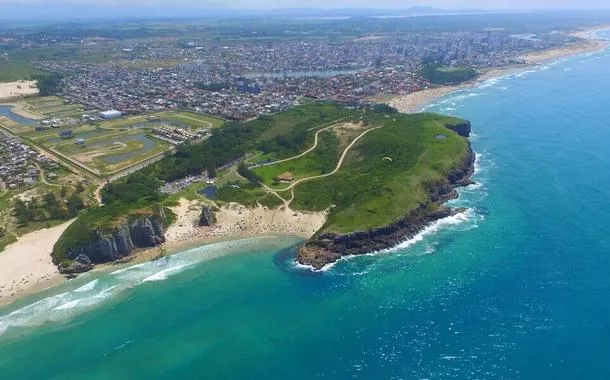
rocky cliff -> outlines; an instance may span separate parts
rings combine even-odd
[[[300,264],[311,266],[318,270],[338,260],[344,256],[365,254],[390,248],[414,236],[427,226],[435,221],[463,211],[459,209],[453,210],[443,205],[446,201],[456,198],[458,194],[455,188],[472,183],[470,179],[474,171],[475,156],[469,145],[468,151],[458,166],[443,181],[427,185],[429,202],[420,206],[393,224],[364,231],[347,234],[337,234],[329,233],[320,235],[318,238],[311,240],[299,249],[297,260]],[[457,125],[447,127],[466,138],[470,132],[470,123]]]
[[[121,225],[112,233],[104,233],[97,230],[92,230],[90,243],[82,246],[70,249],[67,255],[69,258],[75,260],[73,264],[65,268],[59,268],[64,273],[74,273],[83,272],[92,269],[93,265],[97,263],[104,263],[118,260],[129,255],[137,248],[148,248],[157,246],[165,242],[163,223],[153,215],[148,217],[143,217],[130,221],[126,221]]]
[[[203,205],[198,225],[201,227],[202,226],[209,226],[207,227],[214,225],[217,221],[216,216],[212,208]]]
[[[450,124],[446,125],[447,128],[459,134],[460,136],[468,138],[470,136],[471,130],[471,124],[468,120],[464,122],[456,124]]]

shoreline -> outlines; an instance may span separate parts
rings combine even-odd
[[[308,240],[322,227],[326,220],[326,213],[313,213],[295,212],[286,206],[270,209],[261,206],[249,208],[236,204],[224,205],[218,213],[219,223],[212,227],[197,227],[202,204],[198,201],[189,201],[183,198],[174,209],[178,217],[176,222],[166,230],[167,241],[163,246],[138,250],[124,260],[112,263],[96,265],[94,271],[128,263],[133,264],[150,261],[161,256],[174,254],[186,250],[218,242],[236,240],[264,236],[293,236]],[[33,294],[64,282],[65,279],[51,261],[50,252],[61,233],[56,236],[52,233],[68,227],[69,222],[53,228],[40,230],[24,235],[0,253],[0,306],[5,306],[22,297]],[[571,56],[608,49],[610,42],[597,39],[594,34],[601,30],[608,30],[610,26],[575,31],[573,35],[587,40],[561,48],[538,52],[527,55],[529,63],[484,70],[481,76],[473,81],[457,86],[440,86],[397,97],[387,103],[401,102],[399,112],[415,113],[441,98],[456,91],[471,88],[485,81]],[[21,116],[30,118],[36,116],[14,103],[4,103],[0,101],[0,105],[14,106],[13,112]],[[19,266],[15,267],[13,259],[21,260]],[[22,248],[31,243],[36,249]]]
[[[163,245],[146,249],[139,249],[124,259],[109,263],[97,264],[93,270],[100,271],[125,263],[136,264],[153,260],[167,255],[171,255],[202,246],[221,242],[259,237],[289,236],[307,240],[326,222],[326,213],[322,212],[317,213],[296,211],[290,209],[286,206],[280,206],[272,209],[261,206],[249,208],[236,203],[230,203],[221,207],[216,213],[217,223],[211,227],[198,226],[199,219],[203,203],[197,200],[191,201],[181,197],[178,206],[170,207],[177,217],[176,221],[165,231],[166,241]]]
[[[64,282],[65,278],[60,274],[58,269],[52,261],[51,252],[56,241],[74,220],[55,227],[39,230],[23,235],[14,243],[7,246],[0,254],[0,306],[5,306],[22,297],[33,294]]]
[[[590,28],[569,33],[573,36],[584,40],[576,42],[563,47],[524,54],[517,58],[523,59],[525,63],[485,69],[481,70],[481,75],[475,79],[458,85],[435,86],[411,93],[397,96],[385,103],[395,108],[400,112],[409,114],[421,112],[426,108],[440,99],[452,93],[462,90],[471,89],[489,80],[498,78],[562,59],[587,53],[602,51],[610,47],[610,41],[600,39],[594,35],[598,32],[610,29],[610,25]]]
[[[468,149],[461,161],[448,175],[446,179],[439,182],[428,193],[428,201],[437,207],[430,208],[427,204],[422,204],[394,222],[364,231],[358,231],[347,233],[326,233],[321,235],[314,240],[310,240],[298,250],[297,263],[314,271],[323,271],[345,257],[359,256],[389,250],[414,238],[431,225],[449,217],[453,217],[466,211],[464,208],[451,208],[445,204],[450,200],[458,199],[460,195],[457,189],[472,184],[472,177],[475,173],[476,155],[468,142]],[[468,132],[459,134],[467,139],[470,133],[470,124],[468,124]]]
[[[37,114],[26,109],[24,103],[4,102],[0,101],[0,106],[10,107],[10,112],[18,116],[36,121],[44,119],[43,115]]]

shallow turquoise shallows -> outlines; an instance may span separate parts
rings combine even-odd
[[[462,197],[453,204],[469,207],[468,213],[439,222],[392,253],[344,260],[322,274],[296,269],[292,263],[295,238],[261,238],[206,246],[154,262],[84,277],[0,311],[0,378],[7,379],[384,379],[607,379],[610,374],[610,131],[610,51],[580,56],[487,82],[471,90],[459,92],[439,101],[429,109],[470,119],[474,127],[473,146],[478,155],[476,184],[461,191]]]

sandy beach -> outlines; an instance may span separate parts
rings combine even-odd
[[[53,264],[50,254],[56,241],[72,222],[71,221],[52,228],[40,230],[24,235],[16,242],[6,247],[0,254],[0,305],[8,304],[17,298],[25,295],[34,293],[61,282],[63,278],[59,273],[57,267]]]
[[[222,207],[216,212],[217,224],[211,227],[199,227],[198,222],[201,210],[201,204],[197,201],[189,201],[184,198],[180,200],[180,205],[171,209],[177,214],[177,221],[167,229],[166,234],[167,241],[166,246],[171,247],[195,243],[204,243],[228,237],[244,237],[260,235],[281,234],[298,236],[306,239],[310,237],[321,228],[327,218],[324,212],[308,213],[294,211],[285,206],[273,209],[261,206],[253,208],[248,208],[236,203],[231,203]]]
[[[323,226],[326,220],[326,212],[309,213],[294,211],[284,206],[273,209],[261,206],[253,208],[248,208],[237,203],[231,203],[220,208],[216,213],[217,223],[211,227],[199,227],[198,223],[203,203],[199,201],[192,201],[182,198],[179,205],[171,208],[177,217],[176,222],[167,229],[165,234],[166,242],[163,246],[142,250],[123,260],[133,264],[149,261],[162,255],[176,253],[192,248],[227,240],[242,239],[260,236],[273,236],[288,235],[308,239]],[[95,266],[95,270],[105,270],[121,262]]]
[[[20,81],[0,83],[0,100],[9,99],[30,95],[38,94],[39,90],[38,90],[36,81],[25,81]]]
[[[575,32],[570,34],[576,37],[584,39],[584,41],[571,44],[560,48],[534,52],[520,56],[525,63],[520,65],[516,65],[494,68],[484,71],[476,80],[467,82],[456,86],[443,86],[433,87],[412,93],[396,97],[390,100],[388,104],[403,113],[415,113],[420,111],[437,100],[453,92],[464,89],[471,88],[490,79],[503,76],[518,71],[567,57],[575,55],[598,51],[605,49],[610,45],[608,41],[600,40],[594,35],[597,31],[609,29],[608,25]]]

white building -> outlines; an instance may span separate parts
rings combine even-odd
[[[109,111],[104,111],[99,113],[99,116],[104,119],[110,119],[119,118],[123,116],[121,112],[117,110],[107,110]]]

